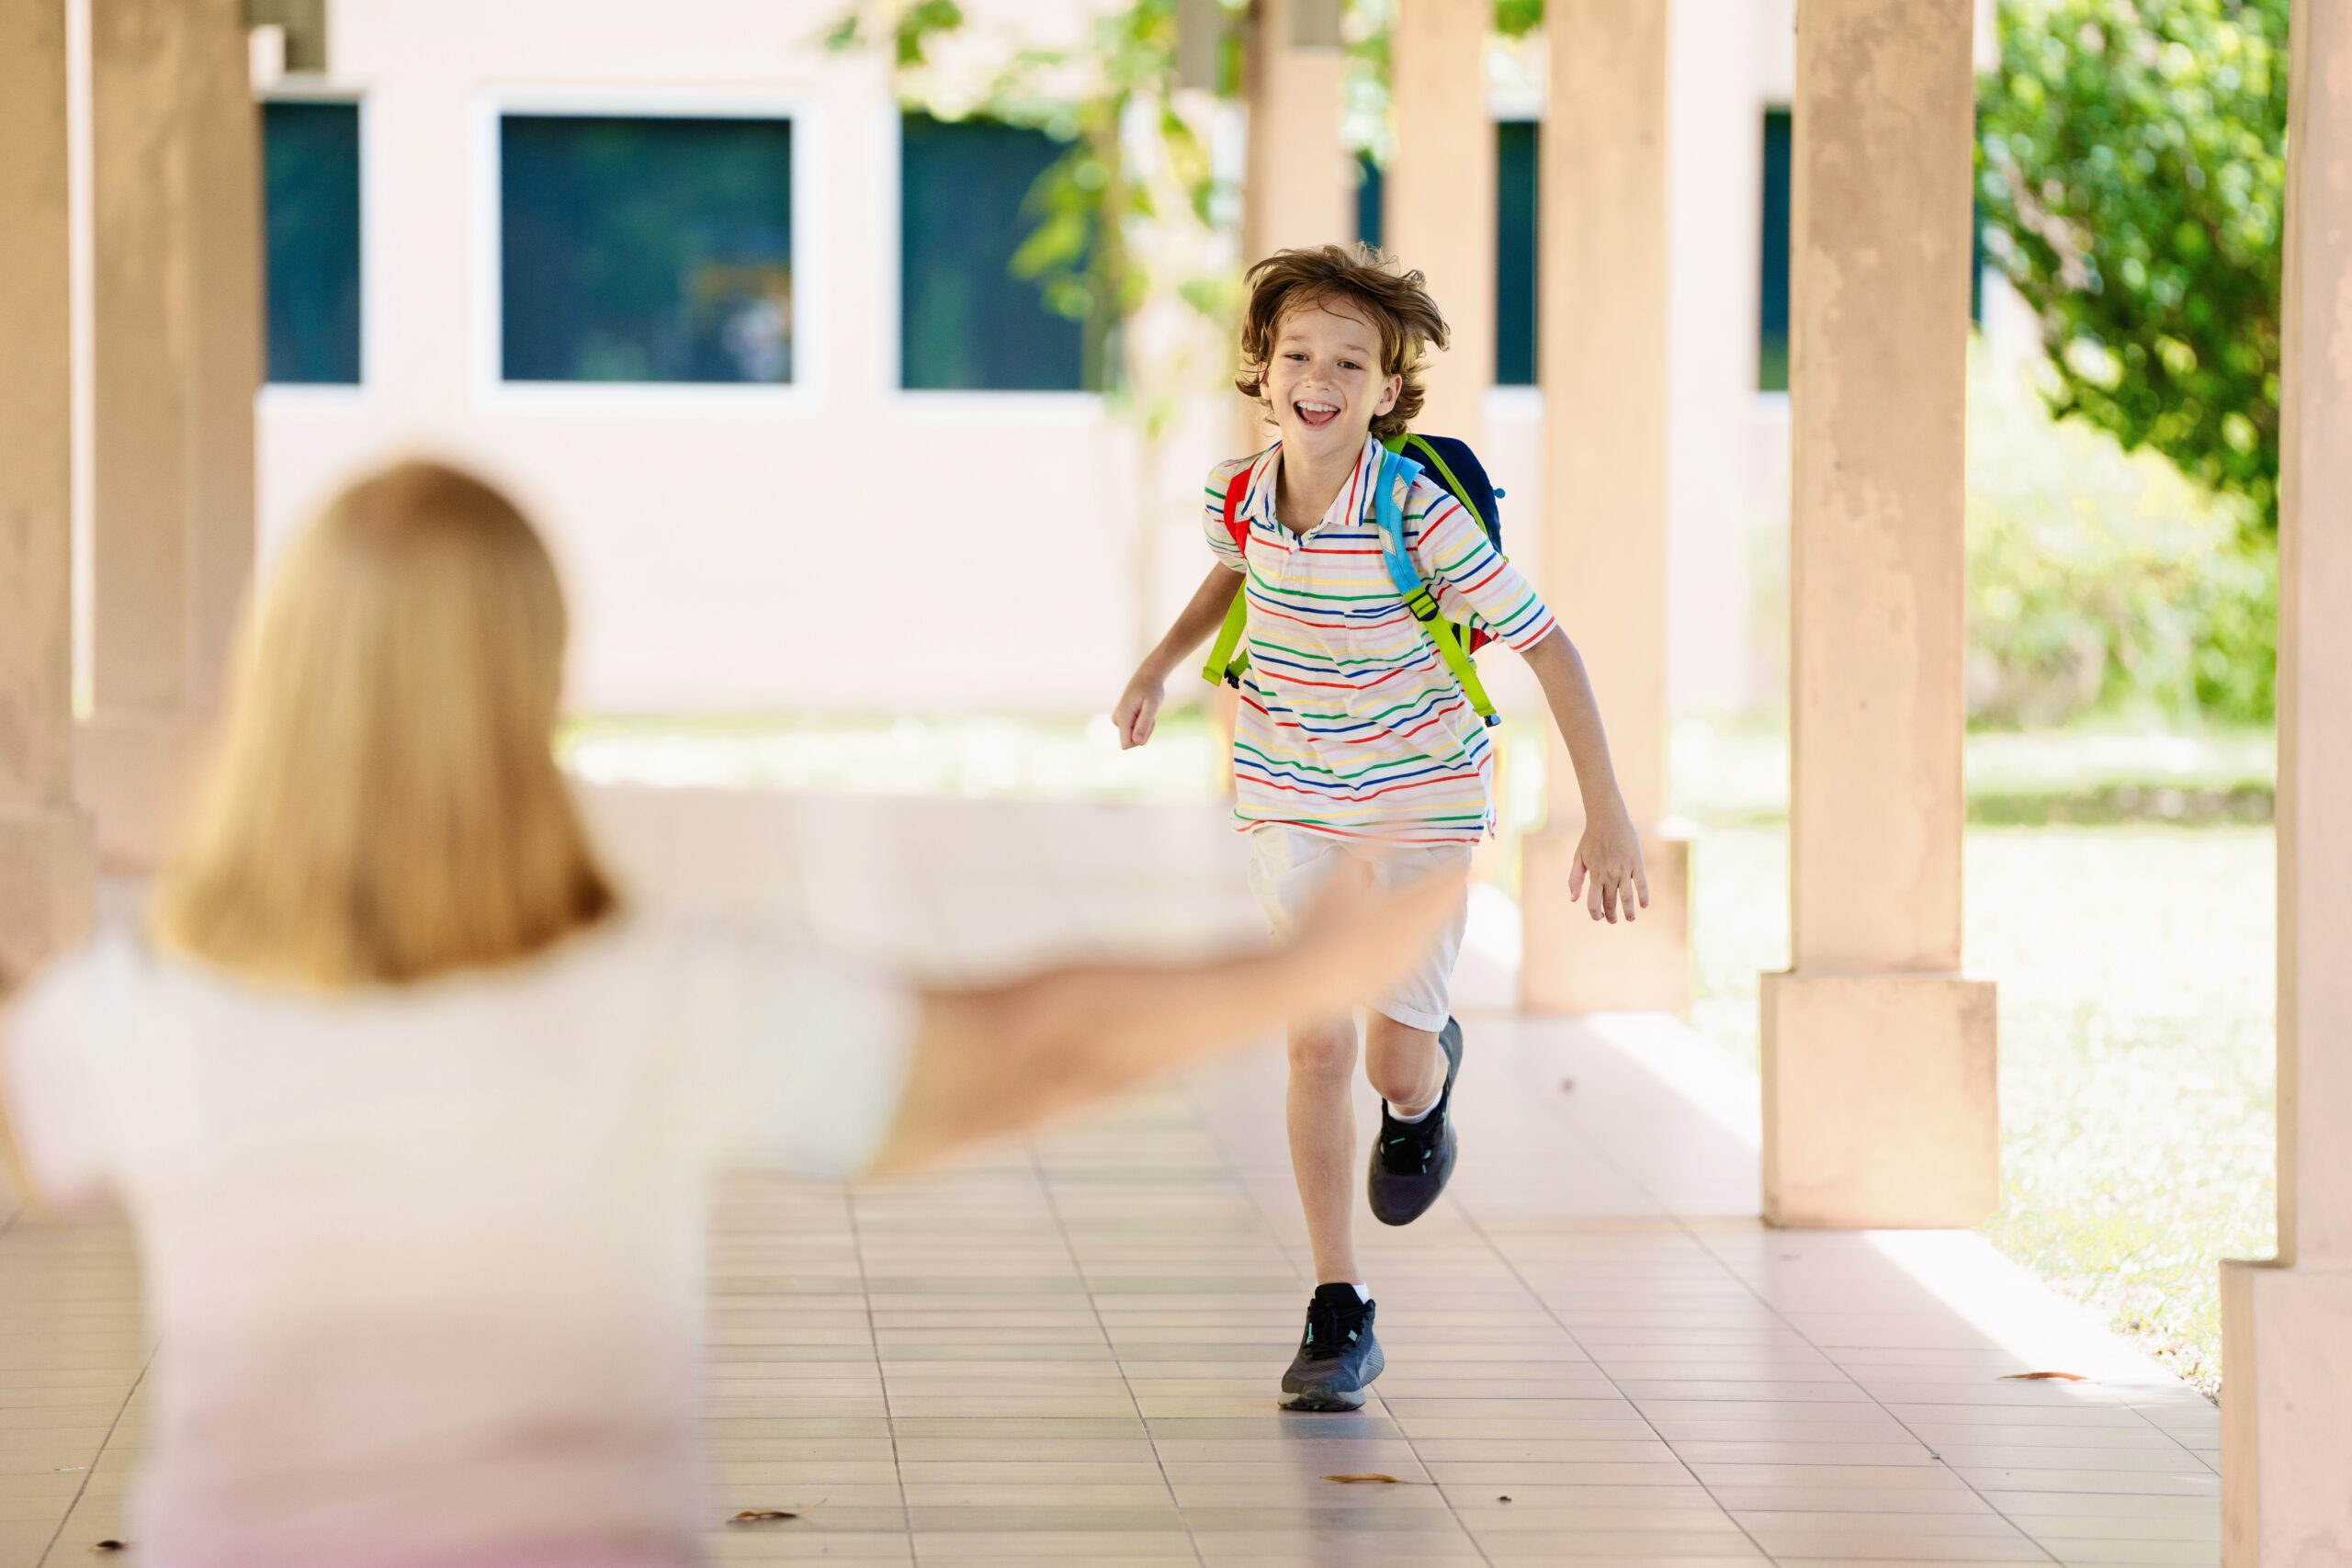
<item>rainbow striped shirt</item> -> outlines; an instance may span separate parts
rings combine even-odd
[[[1246,576],[1249,667],[1242,681],[1235,739],[1236,820],[1243,829],[1272,822],[1328,835],[1419,844],[1476,840],[1490,829],[1493,750],[1487,730],[1390,581],[1382,561],[1373,485],[1382,447],[1369,437],[1353,473],[1320,522],[1300,536],[1276,520],[1280,446],[1214,467],[1205,490],[1204,529],[1223,564]],[[1406,543],[1442,608],[1457,621],[1471,614],[1499,640],[1524,653],[1552,632],[1556,623],[1529,583],[1496,549],[1470,513],[1425,475],[1415,482],[1404,504]],[[1246,556],[1224,527],[1227,488],[1246,467],[1250,472],[1239,514],[1250,522]]]

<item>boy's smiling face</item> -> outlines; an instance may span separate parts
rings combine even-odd
[[[1402,377],[1382,375],[1381,332],[1357,306],[1342,299],[1306,303],[1284,311],[1276,327],[1272,352],[1264,375],[1264,387],[1286,451],[1320,462],[1353,457],[1364,444],[1372,421],[1394,407],[1403,387]]]

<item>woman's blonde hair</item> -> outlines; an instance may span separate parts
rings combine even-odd
[[[538,536],[514,504],[485,482],[447,467],[409,461],[345,489],[288,553],[242,644],[232,699],[184,851],[159,886],[151,926],[160,945],[255,979],[327,988],[411,983],[459,968],[494,966],[537,953],[617,908],[551,750],[568,625],[557,573]]]

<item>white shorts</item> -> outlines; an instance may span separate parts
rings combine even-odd
[[[1442,870],[1463,871],[1471,863],[1471,844],[1399,845],[1360,840],[1340,840],[1278,824],[1264,824],[1250,829],[1250,882],[1274,935],[1288,935],[1329,875],[1351,860],[1368,865],[1376,886],[1396,886]],[[1463,896],[1417,964],[1385,991],[1365,999],[1369,1008],[1409,1028],[1437,1032],[1450,1017],[1450,979],[1463,942],[1467,915],[1466,884]]]

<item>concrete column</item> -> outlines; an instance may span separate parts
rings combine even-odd
[[[193,91],[193,172],[199,197],[192,235],[192,276],[187,691],[191,714],[200,725],[218,713],[237,626],[253,573],[257,522],[256,400],[266,376],[265,254],[261,177],[261,116],[252,88],[242,0],[198,0],[207,26],[198,41]]]
[[[1246,152],[1241,228],[1242,265],[1245,268],[1280,249],[1351,242],[1355,239],[1353,166],[1341,140],[1346,62],[1340,29],[1341,0],[1257,0],[1245,44]],[[1258,451],[1276,439],[1275,429],[1256,403],[1242,403],[1231,440],[1235,455]],[[1229,731],[1232,709],[1230,696],[1219,698],[1216,712]]]
[[[1765,976],[1763,998],[1764,1204],[1772,1224],[1837,1227],[1973,1226],[1998,1200],[1994,987],[1961,975],[1964,604],[1963,446],[1973,89],[1971,0],[1800,0],[1794,108],[1792,338],[1792,973]]]
[[[1429,365],[1422,378],[1429,397],[1416,427],[1478,444],[1482,428],[1481,405],[1495,366],[1497,242],[1496,130],[1487,107],[1485,53],[1493,14],[1491,0],[1400,0],[1393,21],[1391,92],[1395,148],[1385,175],[1386,245],[1406,265],[1422,270],[1451,329],[1452,347]]]
[[[2231,1568],[2293,1568],[2344,1561],[2352,1544],[2352,976],[2340,956],[2352,931],[2352,804],[2344,783],[2352,760],[2352,628],[2341,611],[2352,591],[2352,451],[2342,439],[2352,415],[2352,12],[2330,0],[2296,0],[2291,17],[2284,276],[2278,723],[2279,1249],[2273,1262],[2223,1264],[2223,1561]]]
[[[1279,249],[1352,241],[1355,237],[1353,169],[1341,141],[1346,62],[1340,28],[1341,0],[1258,0],[1247,48],[1248,135],[1243,209],[1243,262],[1245,266]]]
[[[253,403],[261,371],[258,119],[245,80],[247,53],[239,0],[91,0],[95,449],[93,712],[79,738],[76,775],[82,800],[96,814],[101,858],[125,871],[152,868],[169,837],[169,812],[216,701],[227,643],[251,564],[254,515]]]
[[[1553,0],[1546,20],[1552,77],[1540,154],[1539,377],[1544,392],[1544,592],[1585,659],[1600,705],[1620,785],[1641,838],[1654,902],[1634,924],[1596,925],[1567,893],[1586,813],[1569,758],[1555,739],[1547,767],[1547,824],[1523,842],[1521,1005],[1536,1012],[1686,1009],[1689,1000],[1688,843],[1667,832],[1668,149],[1668,0]]]
[[[90,825],[74,803],[72,768],[71,394],[66,0],[13,0],[0,8],[0,342],[8,345],[0,382],[0,994],[5,994],[42,957],[84,934],[90,921],[94,878]]]

